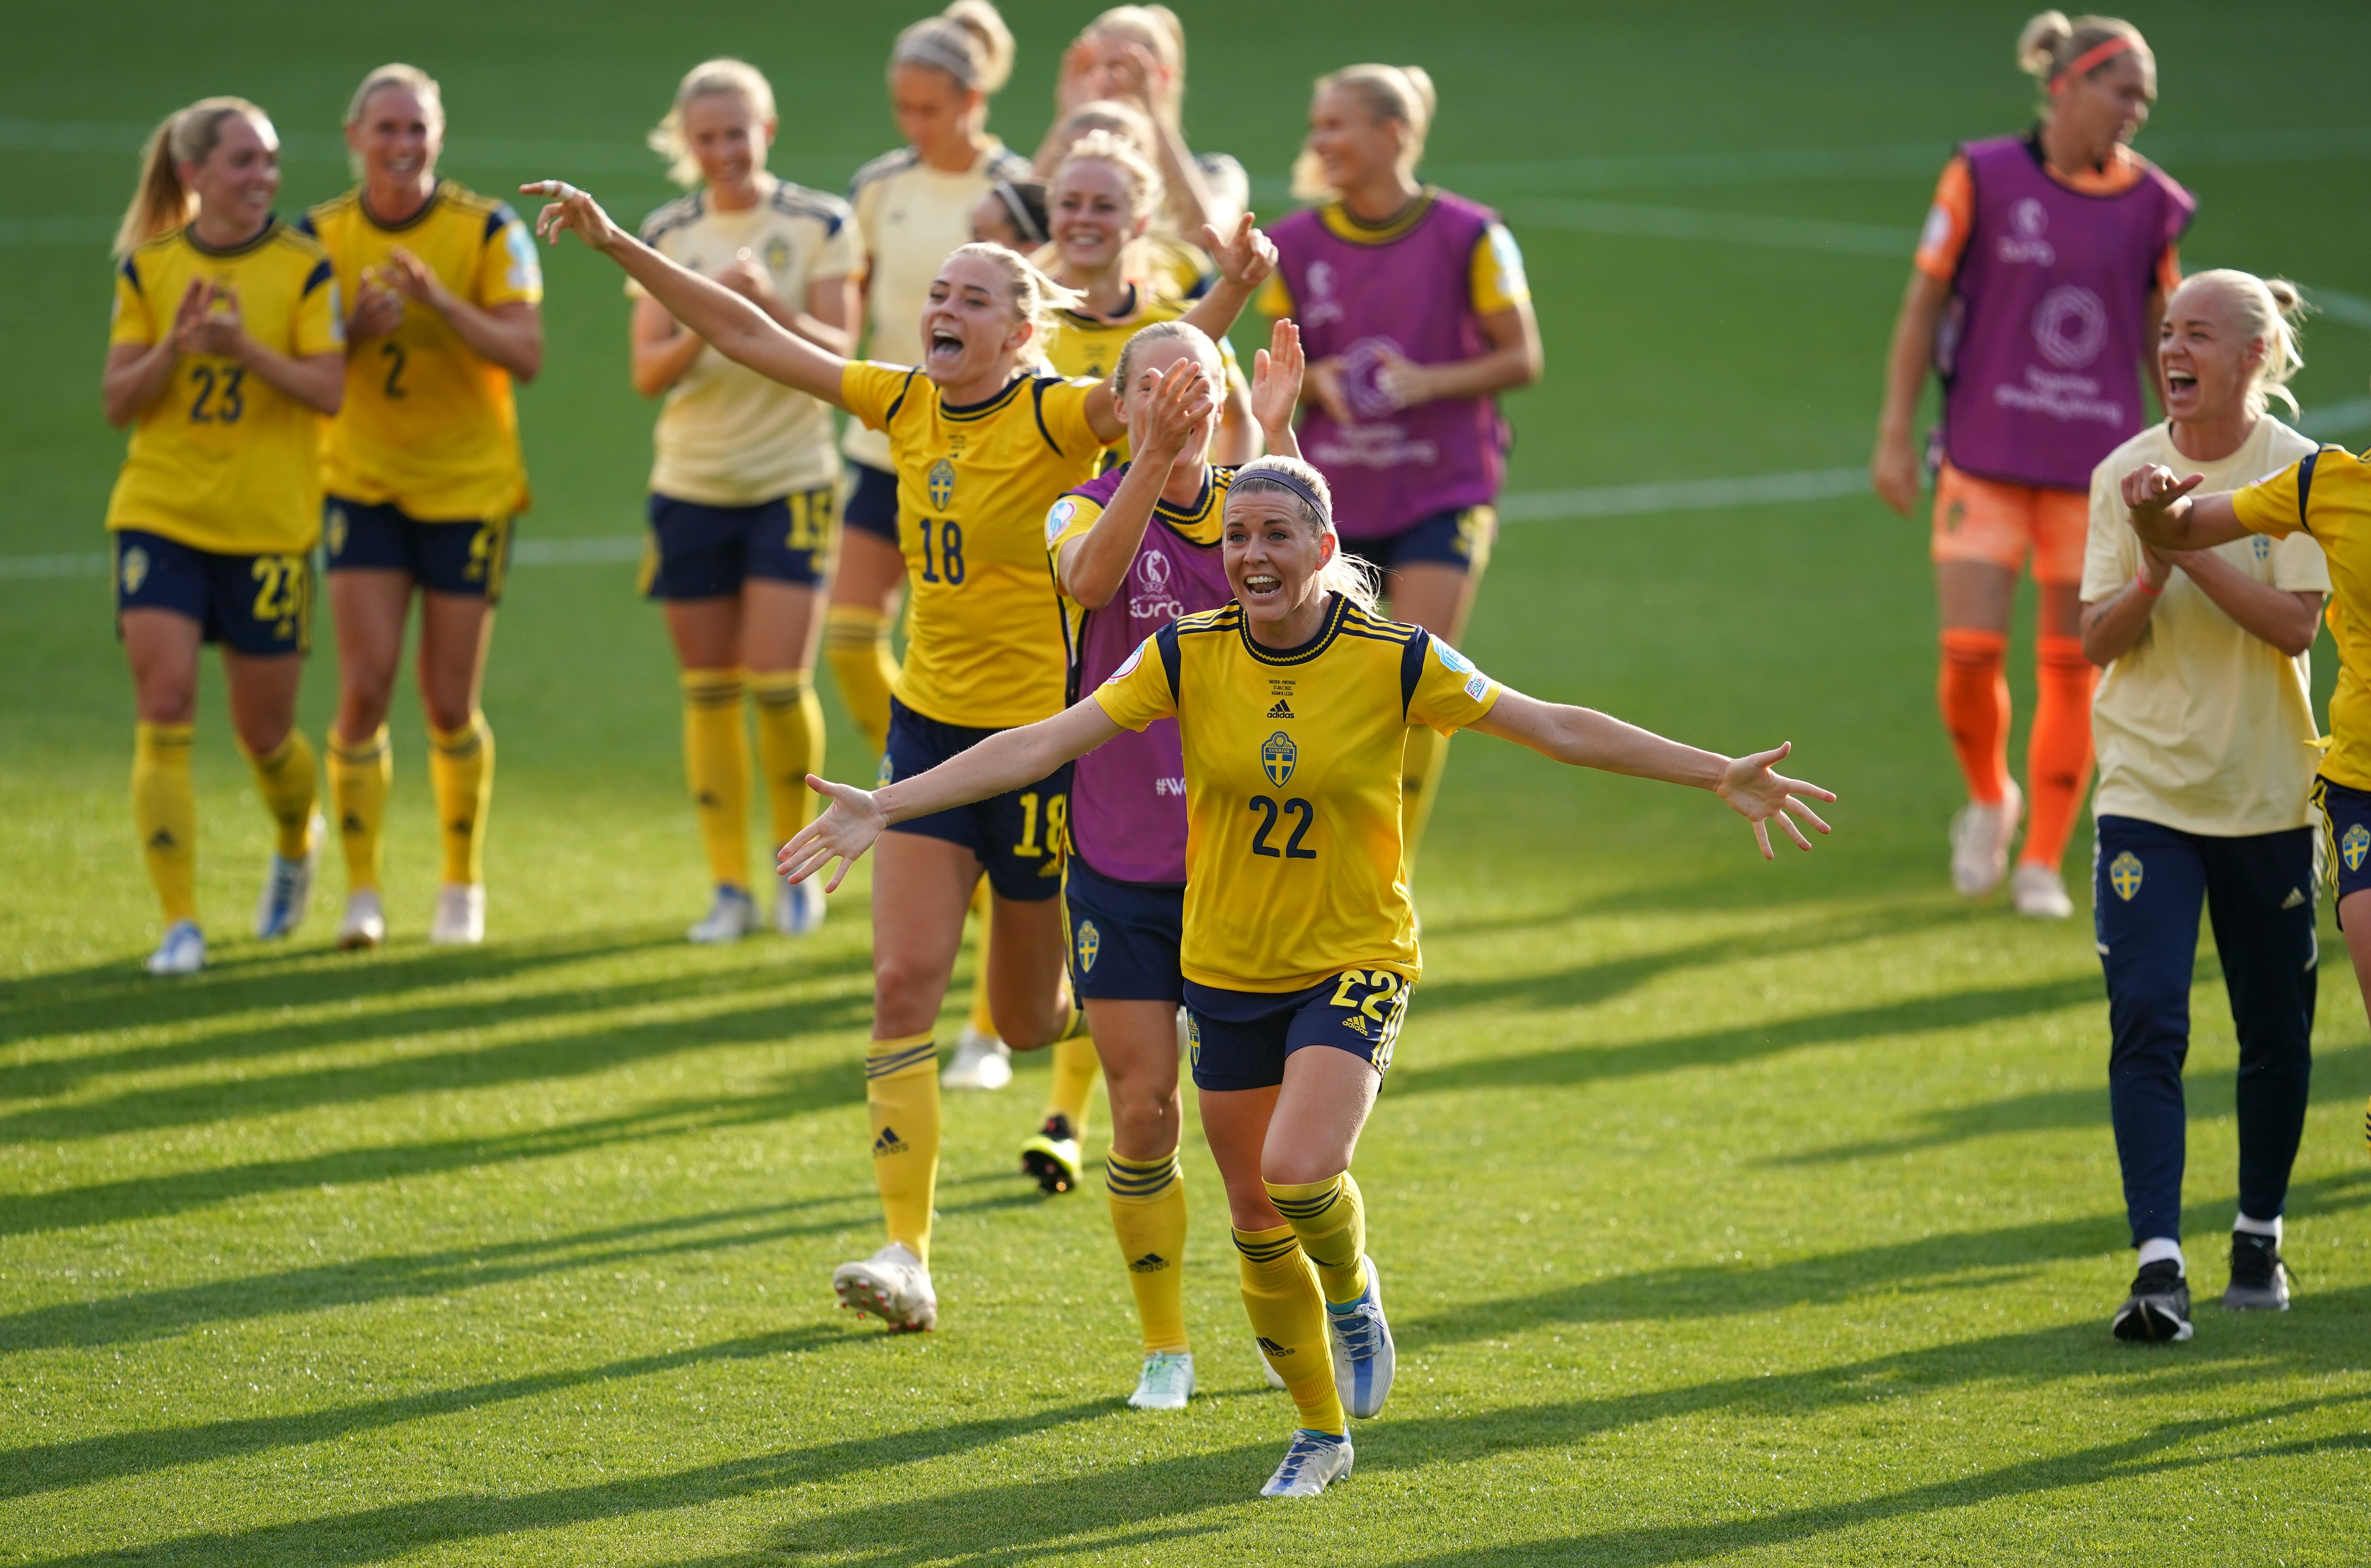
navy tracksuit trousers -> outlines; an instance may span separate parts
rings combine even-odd
[[[2308,1099],[2311,1031],[2317,994],[2316,894],[2310,826],[2245,837],[2195,835],[2132,817],[2099,817],[2094,866],[2096,929],[2110,999],[2112,1043],[2110,1069],[2112,1119],[2134,1243],[2180,1236],[2186,1124],[2181,1074],[2189,1045],[2190,999],[2202,900],[2208,910],[2240,1048],[2237,1094],[2239,1209],[2252,1218],[2269,1220],[2282,1213]]]

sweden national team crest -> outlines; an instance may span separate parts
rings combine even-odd
[[[1100,932],[1093,920],[1081,922],[1076,936],[1076,944],[1081,974],[1091,973],[1100,951]]]
[[[2350,826],[2341,839],[2341,856],[2348,871],[2361,870],[2367,853],[2371,853],[2371,832],[2359,823]]]
[[[955,484],[955,472],[951,463],[944,457],[935,462],[928,471],[926,480],[929,496],[933,507],[941,511],[945,510],[951,502]]]
[[[324,530],[324,541],[327,554],[332,560],[342,556],[349,531],[349,520],[342,506],[333,506],[329,509]]]
[[[790,265],[791,256],[790,248],[786,240],[778,236],[769,241],[764,251],[764,263],[769,270],[778,274],[786,271]]]
[[[1293,774],[1297,762],[1297,746],[1289,735],[1279,731],[1271,734],[1262,745],[1261,759],[1264,771],[1273,785],[1280,788],[1286,784]]]
[[[150,564],[147,553],[142,547],[133,546],[122,552],[120,567],[122,588],[125,595],[136,595],[149,572]]]
[[[2121,901],[2128,902],[2137,894],[2143,882],[2144,868],[2138,857],[2128,850],[2121,853],[2109,865],[2109,881]]]

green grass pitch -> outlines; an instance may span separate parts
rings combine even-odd
[[[635,218],[667,194],[639,140],[686,65],[730,51],[772,72],[786,121],[778,170],[830,188],[893,140],[879,76],[896,7],[461,4],[35,6],[0,5],[0,1561],[33,1563],[1428,1563],[2361,1562],[2371,1412],[2371,1174],[2357,1129],[2371,1043],[2344,963],[2325,965],[2317,1086],[2290,1213],[2298,1305],[2278,1319],[2202,1312],[2188,1346],[2124,1348],[2105,1329],[2131,1271],[2106,1113],[2104,1002],[2085,919],[2042,928],[1951,897],[1942,842],[1956,778],[1932,711],[1932,619],[1923,534],[1863,496],[1521,522],[1506,531],[1467,648],[1495,675],[1727,748],[1794,739],[1802,772],[1841,790],[1834,839],[1766,868],[1718,805],[1461,739],[1422,876],[1429,971],[1359,1159],[1404,1359],[1389,1414],[1359,1428],[1356,1477],[1313,1506],[1255,1501],[1290,1419],[1247,1343],[1214,1170],[1189,1131],[1189,1308],[1206,1391],[1183,1416],[1130,1413],[1133,1324],[1099,1193],[1041,1202],[1014,1163],[1046,1078],[1034,1062],[1007,1094],[949,1099],[938,1264],[945,1332],[894,1341],[832,1310],[826,1272],[877,1244],[856,1064],[867,1020],[866,886],[860,875],[816,938],[696,951],[679,940],[707,892],[678,770],[677,686],[659,625],[621,558],[523,564],[502,615],[486,700],[502,752],[491,845],[492,941],[459,954],[422,944],[434,867],[417,701],[399,698],[387,951],[334,955],[327,907],[285,948],[238,940],[268,842],[210,674],[201,708],[202,886],[218,963],[188,984],[137,974],[156,918],[126,816],[131,694],[89,556],[121,444],[97,409],[110,232],[141,127],[202,93],[243,92],[278,115],[293,208],[341,185],[335,122],[365,67],[408,58],[443,77],[455,125],[447,168],[483,190],[565,174]],[[1430,171],[1507,211],[1530,259],[1550,376],[1516,399],[1512,494],[1850,468],[1866,460],[1885,336],[1933,172],[1954,139],[2015,128],[2030,100],[2008,57],[2025,6],[1249,5],[1192,3],[1194,139],[1242,156],[1275,208],[1312,75],[1359,57],[1426,63],[1442,88]],[[2143,142],[2203,197],[2187,259],[2287,272],[2333,302],[2307,334],[2307,407],[2361,413],[2371,348],[2360,12],[2337,2],[2264,10],[2181,1],[2133,13],[2159,50],[2165,107]],[[627,387],[619,279],[575,248],[551,259],[548,371],[522,398],[540,546],[636,530],[652,412]],[[2232,1034],[2210,950],[2199,971],[2189,1187],[2194,1278],[2211,1297],[2233,1203]],[[1057,50],[1090,6],[1013,6],[1023,57],[996,126],[1034,144]],[[335,681],[318,656],[303,703],[318,737]],[[832,773],[870,766],[834,709]]]

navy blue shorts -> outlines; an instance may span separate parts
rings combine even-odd
[[[1484,505],[1439,513],[1393,535],[1344,541],[1351,552],[1386,574],[1414,564],[1444,564],[1471,574],[1477,574],[1486,566],[1498,525],[1495,507]]]
[[[1036,783],[979,801],[898,823],[887,831],[931,836],[968,847],[982,862],[995,894],[1012,901],[1034,902],[1056,897],[1061,891],[1062,856],[1072,765],[1065,763],[1056,773]],[[949,724],[918,714],[892,697],[887,744],[879,773],[879,785],[919,775],[1000,731]]]
[[[1064,889],[1070,937],[1070,974],[1074,994],[1087,999],[1162,1001],[1174,1006],[1183,999],[1181,964],[1183,888],[1137,885],[1116,882],[1096,873],[1074,852],[1068,859]]]
[[[422,521],[411,518],[392,503],[368,504],[332,495],[325,498],[323,535],[328,570],[370,569],[404,571],[428,592],[485,598],[491,605],[500,601],[510,555],[513,519],[503,518],[471,521]]]
[[[150,532],[128,529],[115,531],[114,581],[117,610],[164,609],[199,621],[202,639],[255,657],[308,652],[313,595],[313,567],[308,555],[219,553],[196,548]]]
[[[1371,1064],[1379,1074],[1387,1071],[1412,987],[1391,971],[1349,969],[1305,991],[1259,993],[1227,990],[1185,982],[1183,1000],[1188,1011],[1192,1077],[1198,1089],[1232,1091],[1280,1085],[1288,1055],[1309,1045],[1324,1045],[1345,1050]]]
[[[896,478],[894,473],[850,459],[848,463],[850,486],[841,516],[847,525],[874,536],[895,548],[899,547]]]
[[[2340,902],[2351,894],[2371,888],[2371,793],[2317,777],[2312,786],[2312,799],[2323,814],[2325,857]]]
[[[755,578],[814,587],[827,575],[836,488],[823,487],[747,506],[714,506],[653,493],[647,499],[650,531],[642,570],[642,593],[659,600],[693,600],[737,595],[746,580]]]

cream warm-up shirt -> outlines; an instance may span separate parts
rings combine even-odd
[[[2240,627],[2182,571],[2173,571],[2137,643],[2104,671],[2094,698],[2093,722],[2099,770],[2094,816],[2123,815],[2203,836],[2241,836],[2296,828],[2308,823],[2308,789],[2320,755],[2311,705],[2309,653],[2290,658]],[[2235,455],[2205,464],[2180,454],[2163,422],[2144,431],[2120,446],[2093,471],[2082,599],[2092,604],[2113,596],[2136,576],[2143,558],[2120,493],[2122,476],[2145,464],[2162,464],[2178,475],[2203,474],[2200,493],[2236,490],[2283,468],[2315,448],[2312,442],[2267,414]],[[2213,553],[2254,580],[2283,591],[2329,593],[2331,582],[2321,548],[2300,531],[2280,540],[2256,535],[2216,547]]]

